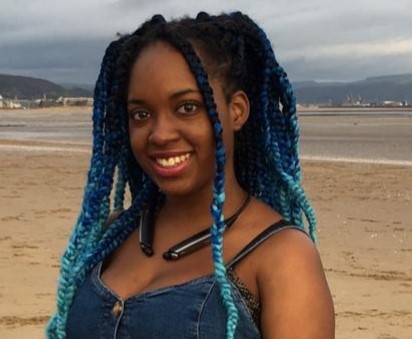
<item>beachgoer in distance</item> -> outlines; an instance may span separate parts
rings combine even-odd
[[[316,220],[312,209],[300,185],[301,171],[298,155],[299,130],[294,96],[285,72],[276,61],[270,42],[261,28],[247,16],[239,12],[214,16],[201,12],[193,19],[188,17],[168,22],[157,14],[132,34],[121,36],[107,48],[96,85],[93,112],[93,153],[81,213],[62,259],[57,299],[57,313],[51,318],[47,328],[48,338],[282,338],[330,339],[334,337],[334,316],[332,300],[314,241]],[[131,204],[124,209],[125,190],[130,190]],[[309,235],[305,233],[303,215],[307,219]]]

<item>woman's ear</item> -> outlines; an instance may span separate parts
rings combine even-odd
[[[249,116],[250,109],[250,105],[249,100],[245,92],[240,89],[232,94],[230,101],[230,110],[232,121],[234,131],[239,131],[243,126],[246,122]]]

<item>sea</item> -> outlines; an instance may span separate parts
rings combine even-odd
[[[373,110],[305,111],[299,112],[301,134],[300,139],[300,151],[302,160],[320,160],[407,165],[412,166],[412,107],[411,110]],[[29,148],[33,150],[50,151],[68,150],[75,152],[86,152],[90,149],[92,124],[90,114],[76,112],[74,107],[72,112],[55,112],[51,111],[31,113],[26,111],[14,110],[0,111],[0,151],[7,149],[23,150]],[[24,141],[14,145],[12,140]],[[32,146],[29,141],[37,141]]]

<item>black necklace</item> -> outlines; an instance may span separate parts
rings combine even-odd
[[[173,246],[163,253],[163,257],[165,260],[172,261],[179,260],[180,258],[200,249],[208,245],[211,242],[210,227],[198,233],[197,233]],[[153,226],[154,209],[150,209],[145,211],[140,219],[139,232],[139,240],[141,249],[147,257],[153,256],[154,252],[152,245],[153,241]],[[227,229],[231,227],[245,209],[250,201],[250,194],[248,194],[239,209],[230,217],[224,220]]]

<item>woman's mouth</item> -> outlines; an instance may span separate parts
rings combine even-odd
[[[167,168],[172,168],[177,166],[186,161],[190,157],[190,153],[186,153],[188,154],[183,155],[166,158],[155,158],[156,163],[161,166]]]
[[[190,152],[185,154],[177,155],[167,157],[167,156],[158,157],[158,156],[154,158],[154,170],[156,174],[162,177],[175,177],[180,175],[183,171],[190,163],[191,156]]]

